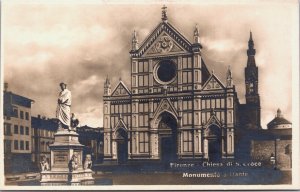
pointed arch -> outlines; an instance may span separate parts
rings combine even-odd
[[[153,128],[157,128],[160,121],[161,114],[165,113],[165,112],[170,114],[176,121],[178,124],[178,114],[175,108],[172,104],[169,99],[162,99],[157,108],[155,112],[151,123],[151,127]]]

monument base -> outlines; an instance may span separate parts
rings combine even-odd
[[[77,132],[72,131],[64,130],[60,130],[54,135],[55,139],[53,144],[49,146],[51,153],[51,159],[50,170],[42,171],[41,174],[41,178],[40,182],[42,186],[65,185],[89,185],[94,184],[94,179],[92,175],[92,170],[88,169],[83,170],[83,145],[79,143],[78,136]]]
[[[89,169],[85,170],[80,170],[71,172],[67,171],[45,171],[41,172],[41,180],[40,182],[41,186],[48,186],[67,185],[93,185],[94,183],[94,179],[92,175],[92,170],[87,170]]]

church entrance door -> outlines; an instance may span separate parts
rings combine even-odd
[[[175,118],[169,113],[165,112],[160,115],[161,119],[158,128],[160,140],[160,156],[162,163],[167,163],[178,160],[177,159],[177,122]]]
[[[116,137],[117,149],[117,160],[118,164],[125,164],[127,162],[128,156],[128,137],[127,132],[123,129],[118,129]]]
[[[220,161],[221,159],[221,149],[220,140],[215,138],[216,139],[210,139],[208,140],[208,144],[209,152],[208,150],[209,156],[209,161]]]
[[[219,127],[215,125],[211,125],[208,131],[209,131],[207,139],[208,139],[208,153],[209,161],[220,161],[222,156],[221,157],[222,152],[221,147],[221,131]]]

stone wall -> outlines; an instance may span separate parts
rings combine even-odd
[[[262,162],[270,163],[270,158],[272,153],[273,153],[276,159],[277,163],[277,168],[282,169],[291,169],[292,165],[291,159],[292,151],[292,141],[290,140],[264,140],[260,141],[252,140],[251,143],[251,155],[252,159],[257,160],[264,161]],[[276,153],[275,151],[276,148]]]

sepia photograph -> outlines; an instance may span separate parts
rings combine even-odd
[[[299,2],[295,0],[243,0],[157,1],[105,1],[81,1],[3,0],[1,4],[1,123],[2,127],[0,150],[2,157],[0,161],[0,189],[45,190],[57,189],[126,190],[167,190],[270,189],[299,189],[299,70]]]

